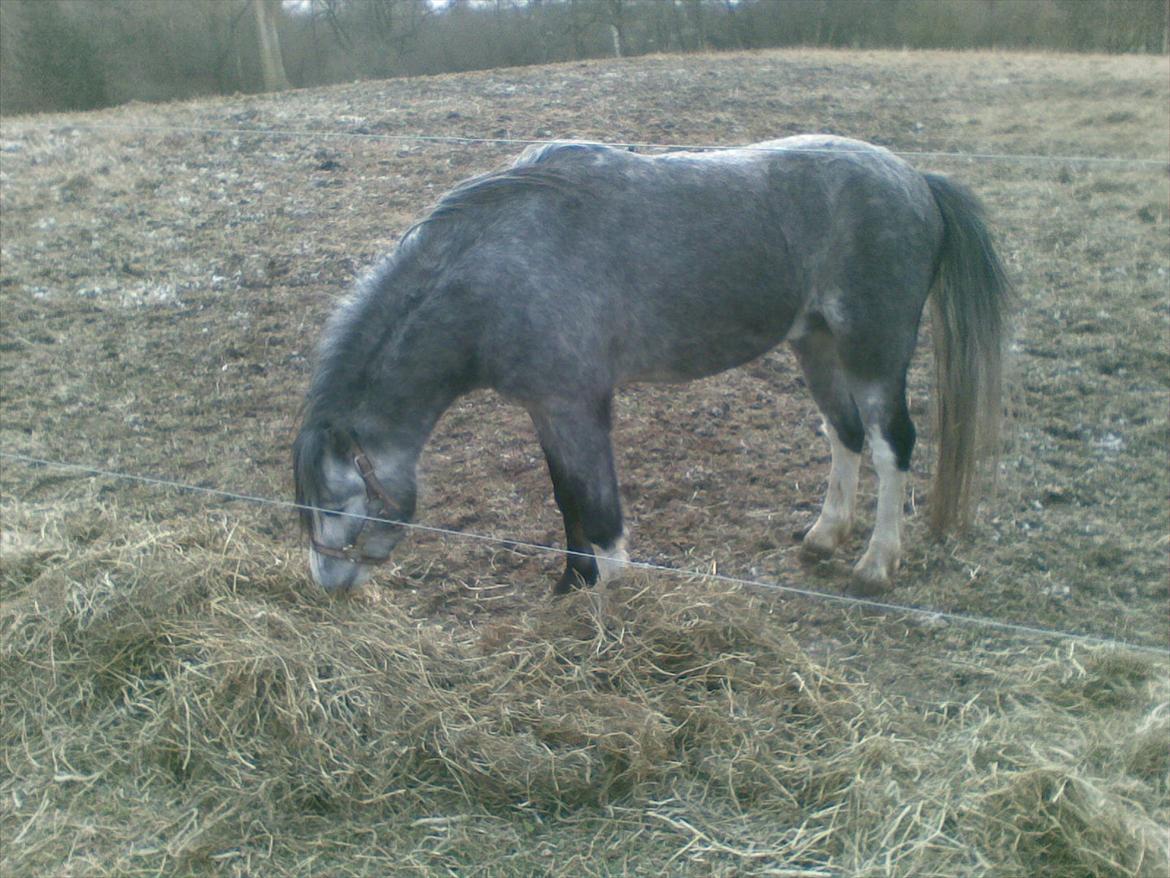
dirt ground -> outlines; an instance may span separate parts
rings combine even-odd
[[[848,134],[906,151],[1161,158],[1168,144],[1164,58],[804,53],[668,58],[362,84],[314,91],[5,121],[3,132],[3,449],[272,497],[289,496],[288,448],[316,337],[333,302],[437,196],[461,178],[505,163],[521,146],[394,141],[378,135],[570,138],[681,144],[735,144],[812,130]],[[1013,352],[1016,417],[999,484],[971,537],[942,546],[928,544],[921,521],[911,517],[896,601],[1156,645],[1167,643],[1167,172],[1164,166],[910,156],[917,166],[953,173],[985,198],[1020,297]],[[785,350],[742,369],[686,387],[630,387],[618,401],[616,443],[635,560],[838,591],[863,543],[866,520],[839,562],[802,568],[790,537],[814,517],[827,474],[827,446],[816,433],[818,417]],[[524,415],[485,393],[460,401],[443,420],[423,459],[420,522],[533,542],[561,544],[562,536],[542,459]],[[559,560],[420,535],[400,554],[398,571],[379,580],[425,611],[464,619],[541,599]],[[78,489],[76,479],[7,464],[3,490],[28,502],[45,502]],[[921,492],[930,462],[926,342],[913,375],[913,408],[922,434],[914,493]],[[110,501],[162,518],[188,508],[189,499],[109,483]],[[272,537],[295,541],[289,515],[271,514]],[[238,508],[241,516],[269,516],[264,509]]]
[[[997,54],[779,52],[640,59],[357,84],[309,91],[5,120],[0,128],[2,450],[272,498],[291,498],[290,445],[322,321],[358,275],[456,181],[507,162],[522,145],[409,139],[413,137],[577,138],[646,144],[740,144],[813,130],[858,137],[901,150],[916,167],[952,174],[983,197],[1019,297],[1012,347],[1012,420],[995,492],[985,496],[976,528],[962,539],[932,544],[920,514],[907,518],[904,564],[890,602],[1161,647],[1169,644],[1170,236],[1170,86],[1166,58]],[[615,440],[634,560],[840,594],[872,521],[873,479],[865,468],[858,533],[837,559],[813,566],[801,562],[792,537],[815,518],[828,472],[828,447],[791,355],[780,349],[742,368],[692,385],[627,387],[617,399]],[[425,525],[561,546],[563,534],[538,446],[524,413],[485,392],[461,400],[444,416],[421,461],[419,519]],[[982,662],[1013,662],[1027,641],[1005,632],[870,613],[764,591],[760,599],[809,651],[855,668],[890,698],[978,692]],[[562,561],[552,554],[416,532],[372,585],[411,618],[471,628],[544,604]],[[4,502],[28,511],[87,501],[129,518],[172,523],[222,505],[292,560],[302,551],[291,512],[4,462],[0,482]],[[931,385],[927,336],[911,373],[912,408],[920,433],[910,507],[922,496],[933,456],[928,417]],[[1046,160],[1044,156],[1156,159],[1151,163]]]

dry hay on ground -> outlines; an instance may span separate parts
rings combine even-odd
[[[1170,695],[1163,663],[1118,652],[1067,647],[997,671],[991,654],[986,690],[968,703],[893,704],[878,697],[865,680],[811,659],[758,596],[723,586],[636,576],[599,593],[585,593],[477,628],[444,628],[408,617],[388,592],[334,601],[307,587],[298,558],[226,517],[152,523],[120,519],[114,507],[93,516],[89,497],[77,508],[4,507],[3,600],[0,606],[0,793],[4,875],[708,874],[727,875],[1166,875],[1166,822],[1170,812]]]

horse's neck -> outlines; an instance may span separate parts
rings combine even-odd
[[[396,374],[369,390],[364,406],[376,425],[373,430],[385,436],[387,450],[404,463],[416,461],[438,421],[462,391],[447,384],[432,384],[423,376]]]
[[[371,281],[368,304],[380,297],[390,306],[385,310],[369,309],[367,316],[385,328],[370,354],[373,359],[361,402],[376,417],[382,418],[398,446],[419,452],[439,419],[457,398],[472,389],[473,381],[468,351],[459,339],[467,337],[467,325],[457,312],[443,311],[444,320],[435,320],[429,312],[441,309],[442,292],[428,289],[428,281],[417,272],[411,258],[394,261],[381,277]],[[393,290],[410,289],[411,295],[396,295]]]

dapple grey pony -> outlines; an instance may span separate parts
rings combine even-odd
[[[935,531],[954,529],[968,521],[980,450],[994,444],[1000,411],[1001,348],[1009,286],[974,195],[943,176],[919,172],[884,148],[834,136],[801,136],[735,149],[648,156],[602,145],[568,142],[529,147],[510,167],[466,181],[447,194],[333,315],[324,333],[294,449],[295,488],[309,534],[311,574],[325,588],[346,590],[367,579],[371,566],[387,558],[416,510],[416,461],[437,420],[459,395],[489,387],[528,410],[543,448],[567,538],[567,563],[555,592],[595,583],[628,557],[610,436],[614,389],[629,381],[685,382],[741,365],[785,341],[792,347],[823,420],[832,453],[827,496],[802,545],[811,555],[826,556],[840,546],[852,528],[861,452],[867,439],[878,479],[876,523],[866,550],[854,568],[853,590],[872,593],[888,585],[900,562],[905,479],[916,435],[906,402],[906,378],[927,296],[933,301],[939,458],[929,509]]]

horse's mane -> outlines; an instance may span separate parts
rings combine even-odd
[[[311,427],[306,423],[299,432],[293,445],[293,471],[296,503],[301,507],[298,511],[302,527],[307,531],[311,529],[312,514],[306,506],[316,506],[320,501],[323,487],[321,462],[329,440],[329,430]]]
[[[617,151],[596,143],[556,142],[530,147],[511,166],[466,180],[441,197],[429,214],[406,230],[394,252],[358,283],[351,298],[332,315],[323,335],[312,380],[302,407],[302,428],[294,446],[294,470],[299,501],[317,496],[320,460],[333,434],[346,432],[357,414],[380,350],[389,342],[411,312],[431,291],[416,278],[404,279],[401,275],[424,262],[441,266],[453,248],[464,245],[467,239],[451,226],[465,220],[474,225],[478,210],[494,208],[524,192],[555,192],[564,197],[577,198],[588,190],[586,169]]]
[[[460,183],[441,197],[426,217],[411,227],[403,237],[402,243],[407,244],[413,239],[412,233],[429,225],[464,216],[469,210],[494,206],[525,191],[555,191],[563,195],[577,197],[588,188],[581,170],[619,151],[602,144],[579,142],[551,142],[530,147],[510,166],[470,178]]]

